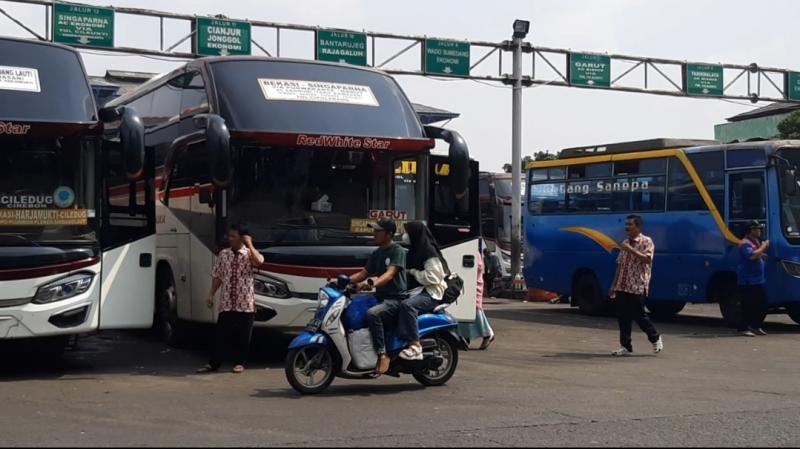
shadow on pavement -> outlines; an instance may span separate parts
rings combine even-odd
[[[101,374],[126,374],[174,377],[195,376],[195,370],[206,363],[210,343],[213,336],[213,327],[202,326],[189,329],[186,347],[173,348],[160,341],[150,331],[111,331],[80,338],[75,345],[67,348],[62,355],[55,354],[34,340],[7,341],[0,344],[0,382],[7,380],[37,379],[56,380],[63,377],[92,379]],[[258,329],[254,332],[247,365],[248,369],[281,368],[292,336]],[[227,364],[220,369],[224,372],[231,367]]]
[[[336,385],[336,379],[334,382],[325,392],[311,396],[304,396],[290,388],[274,389],[260,389],[250,396],[260,398],[274,398],[299,399],[316,396],[325,397],[337,397],[341,396],[364,397],[388,395],[394,395],[423,390],[427,388],[419,384],[375,384],[363,383],[347,385]]]
[[[545,324],[594,329],[615,329],[617,325],[616,318],[609,316],[590,316],[581,314],[578,309],[557,305],[533,308],[529,307],[518,307],[498,309],[491,309],[486,312],[489,318]],[[726,325],[722,317],[686,314],[680,314],[669,320],[652,320],[659,328],[672,329],[671,334],[686,334],[693,338],[738,337],[734,329]],[[763,328],[769,333],[780,334],[800,334],[800,325],[769,321],[769,316]],[[710,330],[714,334],[707,334]]]

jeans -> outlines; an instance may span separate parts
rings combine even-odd
[[[743,331],[748,328],[757,329],[761,328],[765,314],[766,308],[766,296],[763,283],[754,285],[739,285],[740,295],[740,300],[742,311],[742,320],[739,326],[739,331]]]
[[[384,299],[381,303],[369,309],[367,313],[368,323],[376,352],[379,356],[386,354],[386,339],[385,324],[393,324],[397,322],[402,300],[396,299]],[[390,329],[394,327],[390,325]]]
[[[253,313],[230,311],[225,311],[219,313],[209,364],[213,369],[218,369],[227,357],[235,365],[243,365],[248,354],[254,320],[255,314]]]
[[[428,292],[423,290],[421,293],[402,302],[399,313],[398,324],[398,337],[402,340],[408,342],[419,340],[419,331],[417,318],[419,314],[431,313],[440,303],[431,297]]]
[[[621,292],[616,292],[616,299],[615,299],[618,317],[618,321],[620,330],[620,345],[632,352],[632,341],[631,337],[632,329],[632,321],[636,321],[639,326],[647,335],[650,342],[654,343],[658,341],[660,337],[657,331],[645,314],[644,307],[644,296]]]

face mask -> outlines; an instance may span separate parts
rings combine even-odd
[[[407,245],[411,245],[411,241],[409,235],[406,233],[404,233],[401,239],[403,244]]]

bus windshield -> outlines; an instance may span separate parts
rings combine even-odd
[[[512,186],[512,180],[509,176],[509,178],[501,178],[495,179],[495,190],[497,197],[504,201],[511,201],[513,193]],[[523,174],[521,181],[521,198],[524,202],[524,198],[526,189],[526,182]]]
[[[394,174],[403,161],[416,160],[416,155],[392,153],[323,149],[273,149],[261,147],[243,147],[234,151],[236,160],[228,214],[233,223],[241,223],[249,229],[255,241],[262,244],[319,245],[368,245],[372,243],[371,230],[367,225],[378,216],[388,216],[401,223],[407,220],[422,219],[415,214],[417,184]]]
[[[95,146],[91,141],[74,138],[65,138],[42,141],[18,138],[0,140],[0,233],[0,246],[37,246],[42,244],[81,243],[96,241],[95,225]]]
[[[787,238],[795,241],[795,243],[800,243],[800,185],[798,185],[798,189],[793,192],[788,192],[781,188],[782,227],[784,234]],[[782,186],[789,182],[797,183],[797,177],[800,176],[800,148],[794,148],[790,149],[784,149],[779,152],[779,156],[789,161],[790,164],[796,168],[792,171],[786,170],[783,164],[778,164],[780,176],[784,178],[790,177],[790,180],[782,179]]]

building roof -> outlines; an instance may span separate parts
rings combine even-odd
[[[737,122],[755,118],[783,114],[795,111],[800,109],[800,104],[796,103],[781,103],[772,103],[766,106],[749,111],[727,118],[727,121],[732,122]]]

